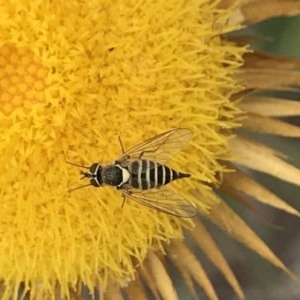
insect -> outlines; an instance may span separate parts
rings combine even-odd
[[[155,136],[141,143],[125,152],[121,139],[119,138],[122,150],[122,154],[113,164],[102,165],[98,163],[94,163],[89,167],[82,166],[68,162],[69,164],[88,169],[87,172],[80,171],[84,178],[88,178],[91,183],[69,190],[71,191],[88,186],[100,187],[108,185],[116,188],[122,192],[124,205],[126,197],[130,198],[146,206],[168,214],[180,217],[194,217],[196,214],[196,209],[185,200],[184,198],[174,191],[165,186],[174,180],[190,177],[190,175],[176,171],[164,164],[185,146],[193,136],[191,130],[184,128],[177,128]]]

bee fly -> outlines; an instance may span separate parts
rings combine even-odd
[[[192,136],[191,130],[184,128],[179,128],[171,130],[151,138],[125,152],[121,140],[119,138],[123,154],[112,164],[104,165],[97,163],[92,164],[90,167],[86,167],[71,163],[69,164],[88,169],[87,172],[79,172],[84,176],[81,178],[88,178],[91,183],[69,190],[71,191],[88,186],[101,187],[106,185],[115,187],[122,192],[124,200],[128,197],[144,205],[162,212],[181,217],[194,217],[196,214],[196,209],[177,193],[165,186],[175,180],[183,178],[190,177],[190,175],[176,171],[164,164],[188,143]]]

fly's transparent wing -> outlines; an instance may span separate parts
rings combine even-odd
[[[158,135],[149,139],[142,143],[132,148],[121,155],[117,161],[140,159],[144,159],[151,160],[164,164],[173,156],[178,152],[189,142],[192,137],[192,130],[185,128],[177,128]]]
[[[181,196],[177,193],[165,187],[160,188],[161,189],[139,190],[132,189],[126,190],[122,190],[123,195],[132,199],[146,206],[171,215],[179,217],[192,217],[196,216],[196,208],[191,205]]]

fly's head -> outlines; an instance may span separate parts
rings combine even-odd
[[[87,172],[81,171],[80,172],[81,176],[82,174],[82,178],[80,179],[88,178],[90,181],[90,183],[85,185],[79,186],[72,189],[69,189],[69,193],[70,192],[86,187],[91,186],[98,187],[102,186],[103,183],[102,178],[102,168],[100,164],[96,163],[93,164],[89,167],[82,165],[77,164],[65,161],[70,165],[72,165],[80,168],[84,168],[88,170]]]
[[[102,168],[100,164],[96,163],[93,163],[87,172],[81,171],[80,172],[81,175],[83,175],[82,178],[87,178],[90,180],[90,184],[95,187],[99,187],[102,186],[102,173],[101,175]]]

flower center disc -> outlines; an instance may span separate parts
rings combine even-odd
[[[5,45],[0,48],[0,109],[5,115],[9,115],[17,108],[23,107],[24,108],[30,108],[32,104],[44,101],[45,97],[44,93],[45,89],[45,79],[47,71],[38,58],[30,51],[25,48],[17,48],[12,45]]]

